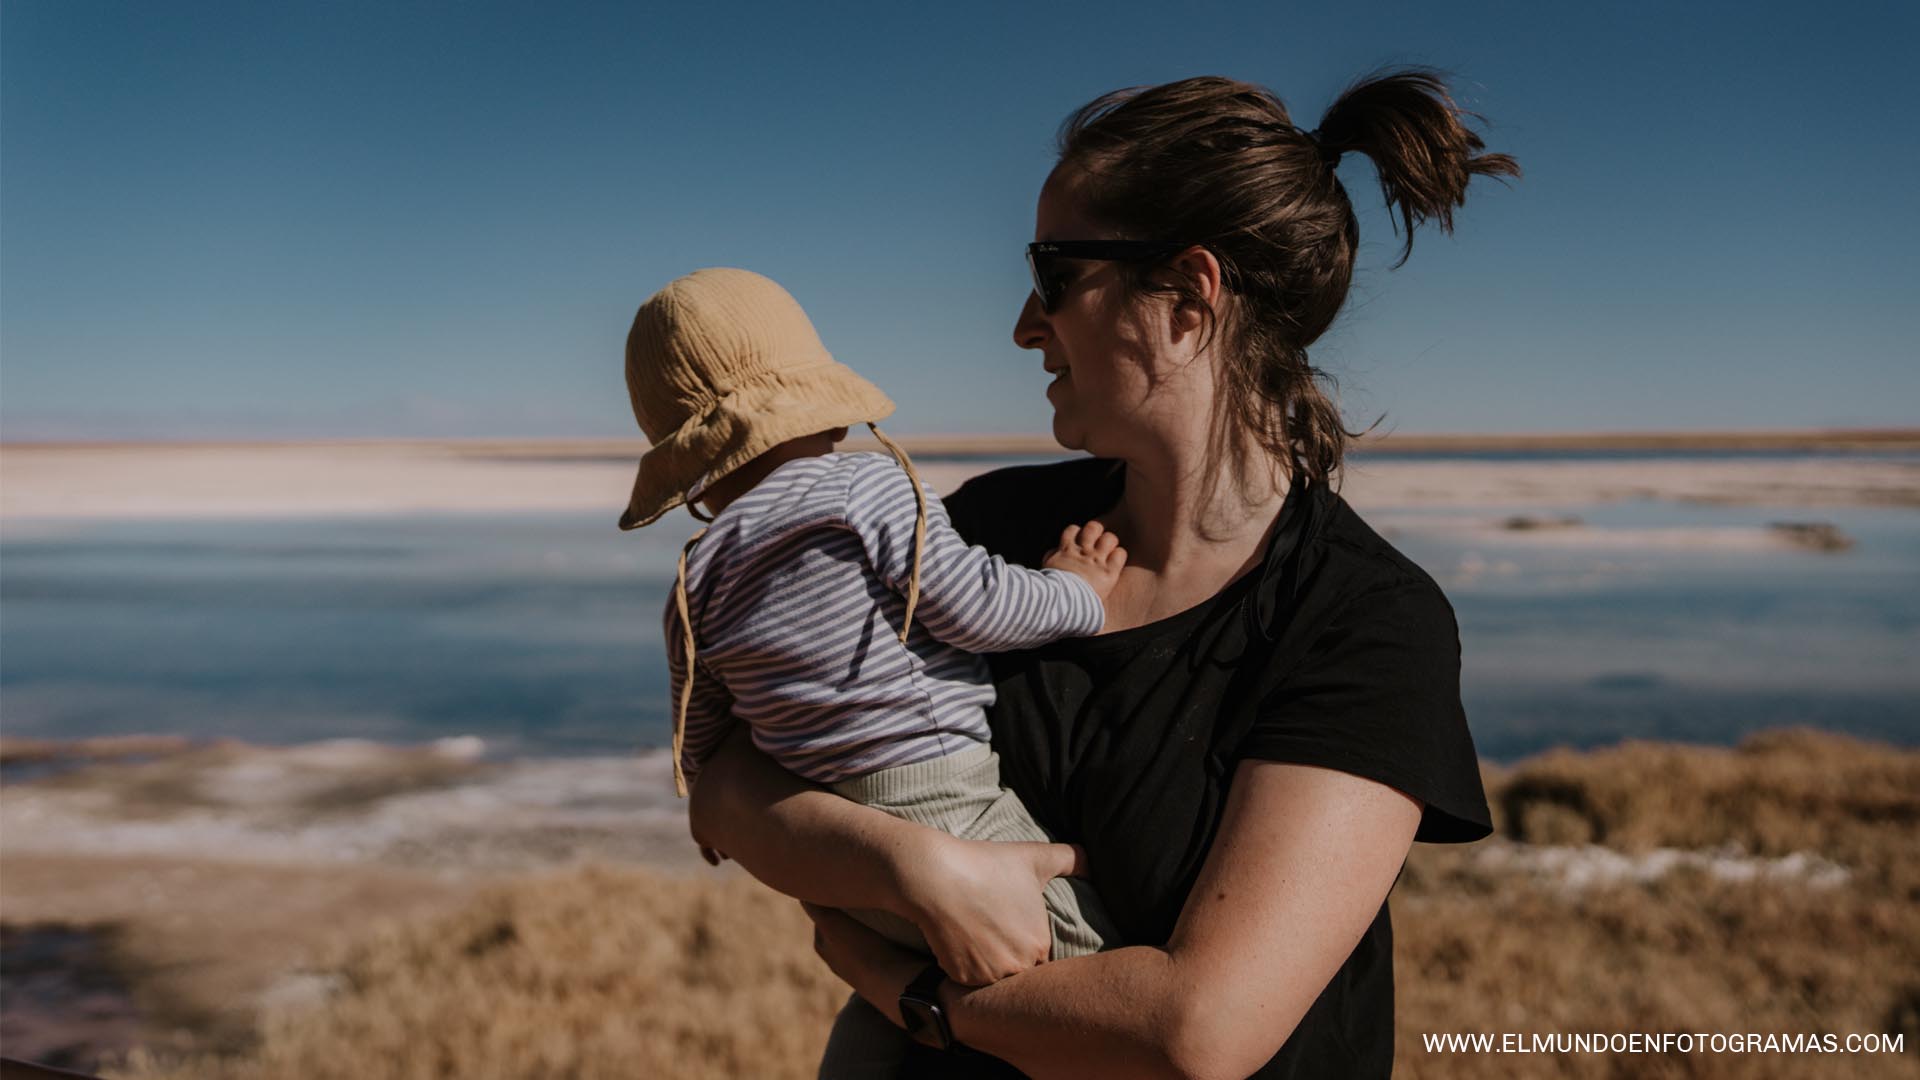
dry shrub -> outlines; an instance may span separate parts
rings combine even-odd
[[[1631,741],[1609,749],[1579,753],[1560,749],[1522,763],[1489,787],[1504,835],[1529,843],[1599,843],[1625,852],[1657,847],[1708,849],[1732,846],[1754,854],[1778,856],[1809,851],[1858,871],[1901,872],[1887,857],[1892,840],[1920,838],[1920,754],[1845,736],[1792,728],[1757,734],[1733,749]]]
[[[255,1045],[238,1054],[161,1059],[140,1052],[106,1075],[147,1080],[487,1078],[811,1077],[833,1015],[847,993],[811,952],[811,927],[796,905],[742,877],[679,879],[637,870],[589,866],[496,887],[455,915],[379,929],[323,966],[341,976],[345,986],[321,1004],[267,1013]]]
[[[1417,847],[1395,895],[1399,1074],[1411,1077],[1920,1077],[1920,752],[1804,730],[1755,735],[1734,749],[1643,743],[1584,753],[1554,752],[1488,776],[1503,835],[1517,841],[1602,844],[1620,850],[1732,848],[1769,857],[1811,852],[1847,868],[1847,883],[1829,888],[1795,880],[1722,881],[1697,871],[1671,873],[1649,884],[1622,883],[1582,890],[1491,869],[1469,848]],[[1539,1033],[1905,1033],[1905,1055],[1702,1054],[1553,1056],[1427,1053],[1420,1042],[1424,1032]]]

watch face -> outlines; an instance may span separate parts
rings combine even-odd
[[[937,1026],[932,1006],[925,1002],[911,998],[903,997],[899,1002],[905,1029],[909,1036],[917,1038],[924,1033],[935,1030]]]

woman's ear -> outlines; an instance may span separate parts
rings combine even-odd
[[[1189,290],[1211,311],[1218,312],[1224,288],[1224,269],[1218,258],[1204,246],[1194,245],[1177,254],[1168,264],[1168,270],[1184,279],[1185,293]],[[1183,299],[1172,312],[1172,328],[1176,335],[1199,332],[1208,321],[1207,316],[1192,299]]]

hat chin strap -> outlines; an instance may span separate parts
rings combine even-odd
[[[682,627],[682,645],[685,656],[685,671],[674,717],[671,748],[676,795],[683,798],[689,795],[682,762],[686,722],[696,670],[696,641],[692,626],[686,587],[687,556],[708,530],[703,528],[690,537],[679,554],[674,589],[674,600]],[[868,426],[875,437],[892,455],[906,472],[914,491],[916,502],[916,516],[910,577],[903,622],[898,637],[903,644],[907,641],[920,591],[920,577],[927,522],[927,506],[924,488],[908,456],[879,430],[876,423],[869,421]],[[690,497],[684,504],[697,520],[712,522],[712,516],[703,516]]]
[[[685,734],[685,724],[695,676],[696,643],[691,621],[686,586],[686,560],[694,545],[708,532],[702,527],[685,543],[678,558],[675,584],[674,598],[682,629],[685,672],[674,718],[671,749],[674,782],[677,796],[684,798],[689,794],[682,763]]]
[[[906,642],[919,596],[922,553],[924,548],[927,518],[926,498],[922,484],[910,460],[904,452],[881,432],[876,423],[869,421],[868,426],[875,437],[892,455],[905,471],[913,487],[917,508],[911,570],[903,625],[898,634],[902,644]]]

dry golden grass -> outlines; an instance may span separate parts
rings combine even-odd
[[[136,1052],[123,1068],[102,1070],[108,1075],[173,1080],[236,1080],[269,1077],[309,1080],[381,1080],[424,1077],[809,1077],[824,1045],[827,1026],[847,993],[811,952],[811,928],[795,904],[737,876],[716,880],[675,879],[637,870],[589,866],[494,887],[456,914],[385,928],[341,952],[328,967],[342,978],[342,988],[323,1003],[267,1012],[255,1042],[236,1053],[157,1058]]]
[[[1411,1077],[1914,1077],[1920,1064],[1920,753],[1825,735],[1787,732],[1761,736],[1734,750],[1644,744],[1585,754],[1552,754],[1488,776],[1508,838],[1644,852],[1665,847],[1732,848],[1760,856],[1812,851],[1847,868],[1843,885],[1787,880],[1724,881],[1700,870],[1576,889],[1487,857],[1488,848],[1419,848],[1395,894],[1400,1075]],[[843,991],[811,954],[809,928],[793,904],[738,876],[675,879],[639,871],[590,868],[498,886],[461,912],[385,930],[348,948],[330,965],[345,976],[344,989],[323,1004],[269,1015],[253,1044],[221,1057],[133,1061],[110,1075],[148,1080],[267,1078],[809,1076]],[[1904,1055],[1834,1056],[1742,1054],[1670,1056],[1426,1054],[1421,1032],[1904,1033]]]

